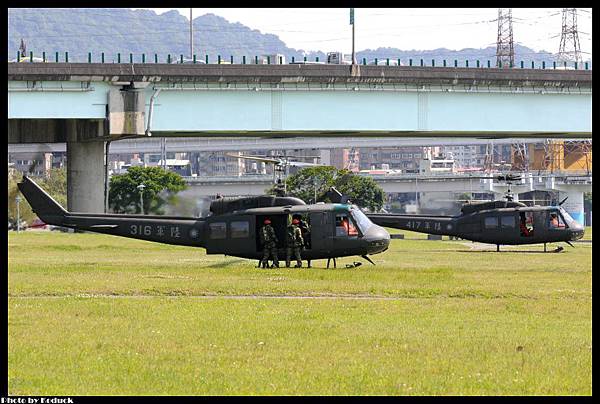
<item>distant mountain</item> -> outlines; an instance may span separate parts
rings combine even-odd
[[[487,66],[487,61],[490,61],[490,65],[494,66],[496,62],[496,48],[491,46],[483,49],[467,48],[460,50],[451,50],[444,48],[440,48],[432,50],[411,50],[407,51],[394,48],[379,48],[374,50],[368,49],[357,53],[359,56],[358,61],[362,64],[362,58],[366,58],[367,61],[377,58],[385,63],[385,58],[401,59],[402,64],[408,64],[411,58],[413,61],[413,65],[418,66],[422,58],[424,65],[431,66],[433,59],[436,66],[442,66],[444,60],[446,60],[447,66],[453,66],[456,59],[459,67],[464,67],[468,59],[470,67],[476,66],[476,62],[479,61],[481,66]],[[532,60],[538,67],[543,60],[550,66],[556,59],[556,55],[546,51],[537,52],[527,47],[517,44],[514,45],[515,55],[515,65],[520,67],[520,62],[524,61],[524,67],[530,67]]]
[[[64,52],[69,51],[69,61],[87,62],[88,52],[92,52],[94,61],[99,61],[101,52],[105,52],[105,61],[113,62],[120,52],[122,61],[128,61],[130,52],[138,63],[141,59],[141,54],[145,53],[148,61],[153,61],[154,54],[158,54],[159,61],[164,62],[169,54],[174,58],[182,54],[186,57],[189,53],[189,20],[175,10],[158,15],[152,10],[106,9],[9,9],[8,59],[15,59],[22,38],[26,42],[27,52],[32,51],[39,57],[44,50],[49,59],[53,60],[56,51],[60,52],[60,61],[64,60]],[[285,55],[289,62],[293,56],[297,61],[306,56],[308,60],[326,60],[325,52],[289,48],[278,36],[261,32],[238,23],[233,23],[213,14],[207,14],[193,19],[194,37],[194,50],[200,60],[208,54],[211,62],[215,62],[218,54],[227,61],[233,55],[235,63],[240,63],[242,56],[246,56],[248,64],[256,56],[279,53]],[[444,58],[451,67],[456,59],[462,67],[468,58],[472,67],[478,59],[484,66],[489,59],[493,67],[495,60],[495,47],[489,47],[484,49],[465,49],[456,51],[443,48],[432,50],[403,50],[392,48],[369,49],[357,52],[357,59],[360,64],[364,57],[368,62],[376,58],[385,62],[385,58],[399,59],[406,65],[412,57],[414,65],[419,65],[421,58],[428,67],[434,58],[437,66],[441,66]],[[556,56],[548,52],[538,52],[520,45],[515,45],[516,61],[524,60],[528,68],[533,60],[538,66],[542,61],[551,64]]]

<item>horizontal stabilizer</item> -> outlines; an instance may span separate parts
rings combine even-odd
[[[17,184],[19,189],[34,211],[43,222],[53,225],[60,225],[64,217],[69,213],[62,207],[49,195],[33,181],[26,176],[23,176],[23,181]]]

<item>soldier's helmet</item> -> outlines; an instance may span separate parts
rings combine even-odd
[[[271,224],[270,218],[269,220],[268,218],[264,220],[264,224]]]
[[[292,223],[295,224],[299,224],[299,220],[297,219],[293,219]]]

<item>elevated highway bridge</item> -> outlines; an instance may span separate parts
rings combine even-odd
[[[162,137],[139,137],[131,139],[125,139],[110,143],[109,154],[158,153],[162,151],[163,143],[166,152],[211,152],[222,151],[226,152],[272,150],[285,150],[351,148],[392,147],[437,146],[484,145],[492,143],[496,145],[538,143],[542,140],[538,138],[504,138],[496,139],[474,138],[427,137],[411,138],[379,137],[292,137],[275,138],[253,137]],[[49,153],[66,152],[68,144],[64,143],[34,143],[8,144],[8,153]]]
[[[166,136],[223,137],[256,137],[275,138],[296,137],[457,138],[591,138],[591,70],[581,70],[469,68],[385,66],[309,65],[252,65],[52,63],[8,63],[8,144],[66,143],[68,166],[68,208],[74,211],[103,212],[104,167],[105,141],[129,138]]]

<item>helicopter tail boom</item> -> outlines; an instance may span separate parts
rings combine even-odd
[[[456,229],[454,217],[449,216],[428,216],[412,215],[390,214],[367,214],[368,218],[374,223],[381,226],[424,233],[440,235],[448,235],[452,236],[456,235]]]
[[[24,176],[23,181],[17,184],[19,189],[31,206],[33,210],[44,223],[52,225],[61,225],[68,212],[61,206],[48,194],[34,182],[26,176]]]
[[[18,184],[19,189],[40,219],[46,224],[118,236],[178,245],[203,246],[203,220],[198,218],[166,216],[81,213],[74,213],[66,211],[49,195],[31,179],[24,177],[22,182]]]

